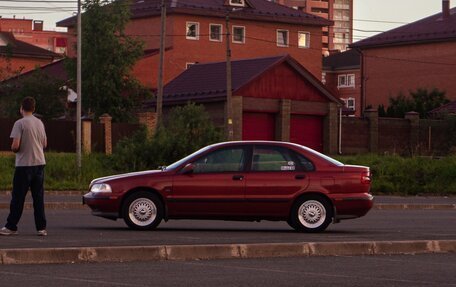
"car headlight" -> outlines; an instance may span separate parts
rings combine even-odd
[[[102,192],[106,193],[110,193],[112,192],[111,188],[109,184],[95,184],[91,187],[90,191],[94,193]]]

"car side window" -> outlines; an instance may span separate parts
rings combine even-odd
[[[314,171],[315,169],[315,167],[313,163],[301,154],[295,153],[297,158],[298,158],[300,166],[302,167],[304,171]]]
[[[239,172],[244,170],[244,163],[245,153],[243,148],[228,148],[226,149],[218,150],[210,153],[204,156],[193,162],[194,166],[194,173],[207,173],[230,172]]]
[[[287,150],[279,147],[255,147],[253,153],[251,171],[296,171],[296,164],[294,160],[290,154]]]

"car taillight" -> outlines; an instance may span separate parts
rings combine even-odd
[[[371,176],[370,171],[366,171],[361,174],[361,183],[364,184],[370,184],[371,182]]]

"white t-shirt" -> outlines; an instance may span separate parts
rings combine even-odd
[[[19,139],[20,143],[19,151],[16,154],[16,159],[15,163],[16,167],[27,166],[34,166],[45,165],[46,163],[44,155],[44,151],[46,140],[46,135],[44,125],[41,120],[32,115],[30,116],[26,116],[15,122],[11,133],[10,138]]]

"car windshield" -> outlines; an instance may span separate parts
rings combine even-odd
[[[191,158],[196,155],[204,152],[213,146],[207,146],[203,148],[198,150],[195,152],[177,161],[170,165],[165,168],[167,170],[172,170],[183,164],[183,163],[187,161]]]

